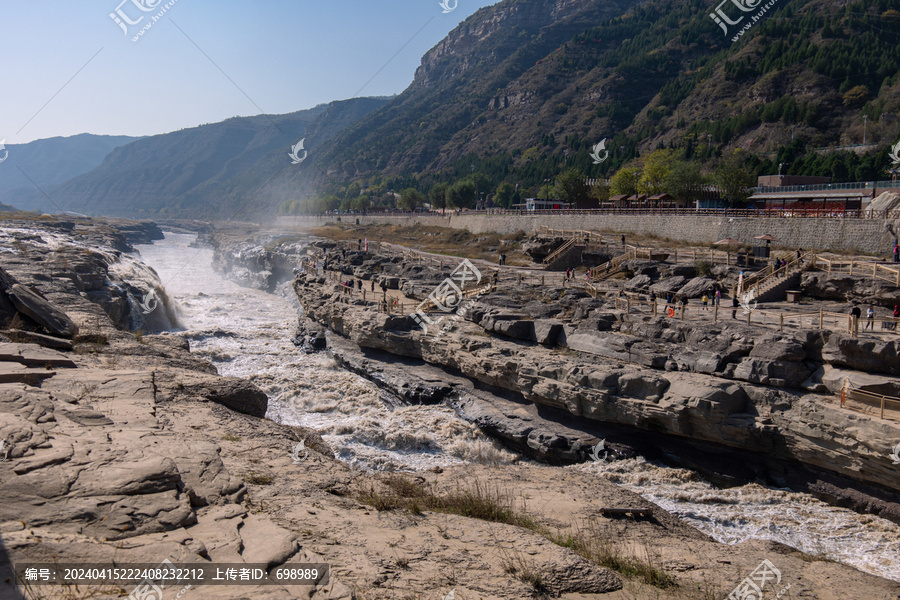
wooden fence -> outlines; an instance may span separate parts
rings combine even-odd
[[[816,255],[817,263],[820,269],[830,273],[847,273],[851,275],[864,276],[887,281],[895,285],[900,286],[900,265],[893,267],[888,266],[884,263],[872,261],[842,260],[836,260],[825,255]]]
[[[822,310],[815,312],[797,312],[762,309],[741,306],[735,307],[723,304],[716,305],[712,296],[708,305],[704,308],[699,300],[693,300],[687,306],[677,302],[669,304],[659,298],[650,302],[648,294],[615,290],[603,290],[595,286],[591,286],[595,295],[614,294],[613,298],[616,309],[624,310],[628,313],[643,313],[652,316],[666,316],[681,320],[717,322],[721,320],[737,319],[748,324],[770,327],[783,331],[793,329],[798,331],[804,330],[827,329],[856,336],[862,331],[890,335],[900,334],[900,319],[889,317],[874,318],[870,321],[864,318],[854,319],[850,314],[831,312]]]
[[[841,391],[840,395],[841,407],[869,414],[877,414],[882,419],[887,419],[896,420],[900,411],[900,398],[875,393],[863,390],[849,388],[849,384],[845,384]],[[890,411],[886,417],[886,411]]]

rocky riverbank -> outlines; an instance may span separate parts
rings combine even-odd
[[[504,287],[480,297],[448,333],[423,332],[410,316],[383,314],[376,303],[349,296],[329,278],[319,273],[299,277],[294,286],[308,317],[367,352],[375,350],[442,368],[448,375],[428,374],[420,386],[449,390],[465,379],[477,388],[538,410],[553,411],[575,421],[581,433],[550,438],[512,418],[477,417],[491,433],[543,460],[582,462],[598,437],[652,454],[671,454],[714,476],[762,481],[812,492],[823,498],[900,522],[899,481],[890,457],[892,447],[900,437],[897,423],[842,410],[834,394],[847,378],[897,389],[900,359],[896,342],[854,339],[823,330],[799,333],[776,332],[729,319],[712,324],[630,314],[603,298],[593,299],[579,289],[520,284]],[[406,296],[422,300],[448,273],[424,266],[398,263],[397,258],[323,248],[325,268],[363,279],[396,276]],[[382,360],[377,370],[369,362],[358,371],[389,372],[391,359]],[[411,369],[392,377],[379,373],[378,381],[401,380]],[[516,408],[500,409],[493,410],[514,416]],[[400,382],[393,391],[403,394]]]
[[[44,220],[0,224],[6,239],[0,261],[6,274],[0,300],[4,340],[0,338],[0,437],[6,445],[0,464],[0,597],[70,597],[119,598],[129,595],[133,586],[14,587],[9,565],[32,562],[112,564],[205,562],[280,565],[320,562],[331,564],[331,578],[321,586],[207,586],[164,593],[182,598],[440,599],[605,598],[723,598],[766,559],[779,568],[779,585],[796,597],[898,598],[897,584],[769,542],[755,541],[731,547],[716,542],[654,505],[585,468],[560,469],[531,464],[491,466],[473,464],[413,474],[374,474],[353,470],[332,457],[332,450],[311,430],[279,425],[263,418],[269,399],[251,382],[217,375],[214,367],[190,354],[190,341],[177,332],[137,333],[100,297],[127,298],[153,275],[132,265],[123,270],[124,240],[105,225],[81,221],[72,226]],[[447,388],[465,388],[472,403],[455,393],[461,411],[486,410],[499,394],[460,374],[450,382],[421,359],[411,359],[419,373],[407,379],[408,400],[436,402]],[[545,441],[526,433],[523,446],[556,447],[580,423],[557,423],[543,406],[511,396],[499,414],[546,427]],[[384,385],[403,390],[402,373],[395,371],[384,376]],[[347,344],[348,365],[360,355],[350,342],[332,338],[334,348]],[[604,506],[639,511],[643,517],[600,512]],[[371,374],[378,366],[374,354],[355,367]],[[91,290],[81,290],[89,272],[96,278]],[[72,268],[87,263],[93,270]]]

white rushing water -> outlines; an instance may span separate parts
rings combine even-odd
[[[305,355],[290,342],[300,306],[291,293],[269,294],[232,284],[211,269],[211,250],[189,248],[193,235],[166,234],[166,240],[151,246],[138,246],[142,256],[158,273],[191,338],[191,350],[212,360],[221,374],[250,378],[270,396],[268,417],[278,422],[315,428],[343,461],[368,469],[423,469],[467,462],[498,464],[512,463],[517,459],[445,406],[406,406],[394,409],[382,400],[382,393],[374,384],[343,370],[324,354]],[[588,470],[638,493],[720,541],[731,544],[751,539],[775,540],[811,554],[823,555],[873,574],[900,581],[900,526],[880,518],[830,506],[809,495],[751,485],[723,490],[704,482],[691,471],[656,466],[638,458],[608,463],[590,463],[565,468]]]
[[[213,361],[221,375],[249,378],[269,395],[268,418],[280,423],[310,427],[318,431],[342,461],[368,469],[423,469],[472,461],[490,464],[513,463],[517,458],[446,406],[402,406],[393,410],[383,399],[384,392],[363,378],[339,368],[333,359],[322,353],[306,355],[291,343],[300,307],[288,284],[283,286],[284,294],[271,294],[233,284],[211,268],[212,250],[188,247],[195,236],[167,233],[165,241],[137,247],[144,261],[156,270],[191,339],[191,350]]]

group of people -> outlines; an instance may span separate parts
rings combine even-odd
[[[868,330],[875,331],[875,321],[876,311],[873,303],[870,303],[866,310],[866,323],[863,331]],[[900,306],[894,305],[892,313],[893,322],[885,322],[884,328],[894,331],[897,327],[898,321],[900,321]],[[862,315],[860,307],[854,303],[850,311],[850,315],[858,322]]]

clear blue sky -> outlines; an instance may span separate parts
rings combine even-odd
[[[178,0],[134,43],[131,38],[172,0],[106,0],[3,0],[0,4],[0,135],[11,145],[42,138],[79,134],[152,135],[240,116],[287,113],[354,96],[374,76],[358,96],[394,95],[409,86],[422,55],[469,15],[498,0],[459,0],[454,11],[444,14],[438,0],[365,1],[361,0]],[[108,16],[118,8],[132,22],[144,15],[142,23],[128,27],[128,35]],[[145,13],[137,5],[154,9]]]

